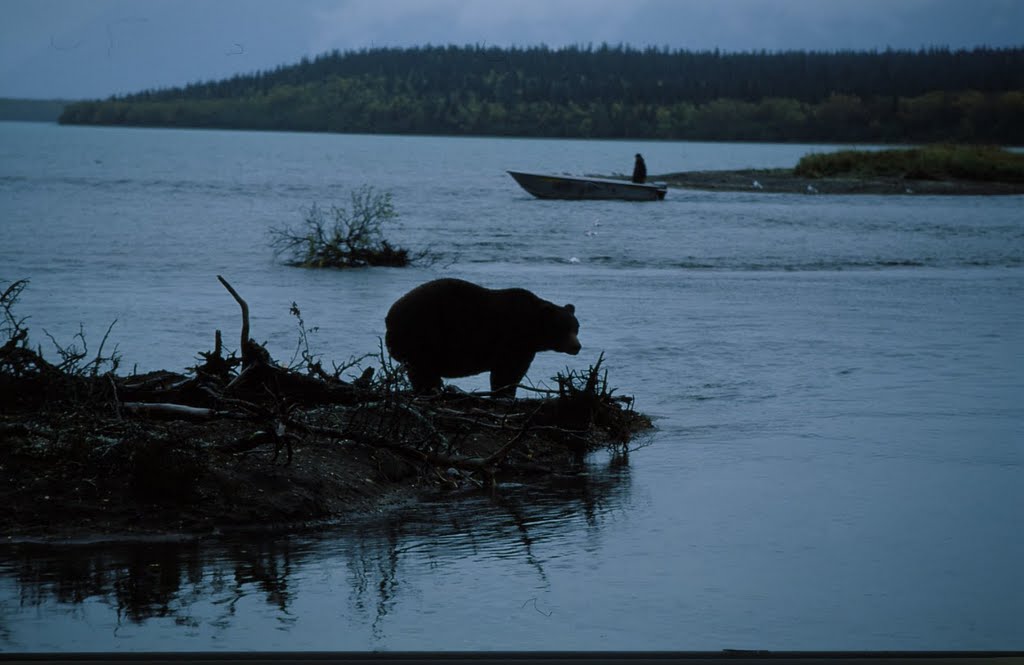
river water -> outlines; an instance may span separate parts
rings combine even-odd
[[[584,369],[604,352],[611,384],[654,418],[658,429],[624,460],[594,457],[585,476],[544,487],[502,486],[496,494],[440,497],[379,520],[302,533],[257,537],[213,535],[183,541],[47,545],[8,538],[0,547],[0,651],[295,650],[1024,649],[1024,482],[1024,197],[825,196],[673,191],[659,203],[539,201],[519,189],[505,169],[582,173],[628,172],[638,150],[653,174],[692,169],[790,166],[817,146],[373,136],[70,127],[0,122],[0,282],[30,278],[18,309],[44,353],[82,330],[93,351],[109,325],[125,370],[184,369],[211,346],[215,328],[234,339],[239,310],[214,277],[222,273],[251,305],[253,336],[285,361],[298,341],[292,301],[302,309],[314,351],[337,363],[376,350],[389,304],[414,285],[439,276],[463,277],[492,287],[523,286],[557,303],[575,303],[583,346],[580,356],[539,354],[527,378],[542,385],[564,367]],[[399,246],[431,249],[438,262],[413,268],[320,271],[283,267],[268,248],[267,228],[299,223],[304,207],[347,203],[350,190],[365,184],[390,193],[399,214],[386,235]],[[485,376],[454,381],[465,389],[485,388]]]

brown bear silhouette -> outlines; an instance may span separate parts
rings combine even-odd
[[[386,315],[386,344],[393,358],[405,364],[413,388],[417,393],[440,390],[443,378],[463,377],[489,371],[491,389],[498,397],[514,397],[517,385],[525,375],[536,354],[542,351],[555,351],[576,355],[581,347],[577,337],[579,326],[573,305],[558,306],[522,288],[490,289],[463,280],[447,278],[435,280],[418,286],[397,300]]]

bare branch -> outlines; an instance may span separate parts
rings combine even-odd
[[[217,275],[217,278],[228,291],[240,306],[242,314],[242,321],[240,349],[243,354],[249,339],[249,311],[247,303],[221,275]]]

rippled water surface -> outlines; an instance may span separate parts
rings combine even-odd
[[[586,476],[540,487],[503,486],[497,494],[437,498],[381,521],[264,538],[212,536],[192,541],[48,546],[10,541],[0,547],[0,651],[72,650],[655,649],[1024,649],[1024,538],[1021,527],[1024,400],[1024,197],[803,196],[673,191],[660,203],[538,201],[518,188],[505,169],[604,174],[627,171],[640,150],[653,174],[690,169],[791,166],[805,152],[830,146],[605,142],[79,128],[0,122],[0,280],[31,279],[20,304],[36,342],[67,341],[80,329],[96,342],[116,318],[111,334],[128,368],[181,370],[212,345],[213,330],[236,330],[238,309],[214,277],[224,274],[250,303],[254,335],[278,358],[289,358],[298,337],[288,306],[297,301],[313,334],[313,349],[338,362],[376,349],[387,307],[410,287],[436,276],[457,276],[495,287],[524,286],[551,300],[576,304],[584,350],[578,357],[540,354],[528,377],[541,384],[565,366],[584,368],[605,352],[610,382],[656,419],[657,431],[626,460],[595,457]],[[300,221],[303,207],[347,203],[348,192],[364,183],[392,193],[399,216],[388,235],[398,245],[430,248],[441,260],[429,267],[338,272],[282,267],[268,250],[267,228]],[[455,381],[467,390],[486,387],[480,377]]]

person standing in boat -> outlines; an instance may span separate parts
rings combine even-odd
[[[632,178],[632,182],[637,183],[644,183],[646,179],[647,173],[645,162],[641,154],[637,153],[635,157],[635,163]]]

